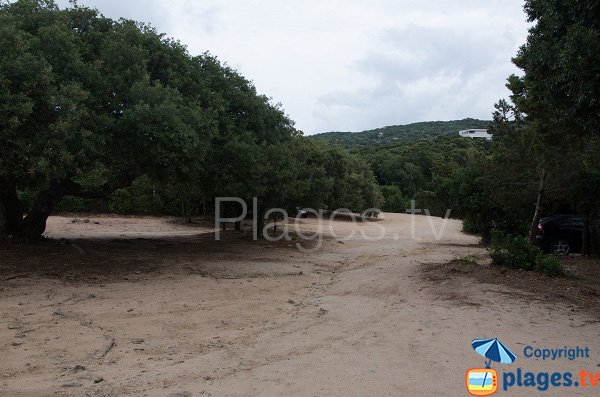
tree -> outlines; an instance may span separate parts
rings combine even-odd
[[[60,10],[52,0],[20,0],[0,5],[0,123],[0,144],[3,149],[0,161],[0,237],[10,234],[36,239],[44,232],[47,218],[62,197],[108,198],[116,191],[113,204],[138,211],[148,201],[144,189],[139,189],[141,182],[153,186],[151,205],[155,204],[156,186],[169,201],[181,204],[187,220],[194,214],[193,202],[207,203],[218,196],[237,196],[248,201],[257,196],[263,205],[290,209],[310,203],[320,206],[344,206],[358,211],[378,203],[379,191],[369,167],[363,160],[340,149],[306,142],[279,104],[272,104],[266,96],[258,94],[252,83],[208,53],[192,57],[183,45],[138,22],[105,18],[96,11],[73,3],[70,8]],[[27,208],[21,199],[24,192],[35,197]]]
[[[151,29],[128,21],[116,22],[98,15],[97,11],[78,7],[61,10],[51,1],[22,0],[15,3],[0,5],[0,94],[3,105],[0,115],[0,141],[4,149],[0,161],[1,208],[6,219],[3,233],[21,234],[31,239],[43,233],[46,221],[58,199],[66,195],[75,195],[84,197],[105,196],[117,188],[126,186],[142,174],[164,177],[184,172],[202,145],[206,122],[205,111],[183,97],[182,93],[152,78],[148,53],[151,46],[174,47]],[[29,189],[35,192],[36,198],[23,219],[24,209],[18,198],[17,189]]]
[[[546,153],[562,153],[559,164],[563,164],[563,168],[575,173],[571,159],[575,158],[583,160],[580,164],[585,170],[578,175],[588,183],[595,185],[588,189],[579,190],[577,203],[584,216],[584,237],[589,233],[589,221],[600,214],[600,205],[588,205],[596,201],[593,195],[599,190],[596,178],[591,177],[599,171],[598,164],[584,161],[597,150],[590,146],[600,135],[600,75],[598,67],[600,60],[600,2],[587,0],[567,3],[556,0],[527,0],[525,7],[529,22],[534,22],[527,41],[514,59],[514,63],[524,71],[523,78],[511,77],[509,86],[513,93],[513,102],[535,126]],[[584,238],[584,254],[590,254],[589,239]]]

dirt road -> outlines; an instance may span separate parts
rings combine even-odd
[[[31,247],[0,248],[0,396],[464,396],[466,369],[483,366],[483,359],[470,348],[471,339],[498,337],[515,351],[519,360],[511,366],[496,365],[497,370],[558,371],[600,370],[600,324],[593,318],[562,304],[548,303],[503,286],[465,282],[430,281],[422,276],[426,265],[468,255],[485,256],[475,237],[462,234],[459,221],[449,221],[440,237],[442,219],[414,218],[415,238],[411,237],[411,216],[387,214],[383,221],[356,225],[343,221],[331,223],[338,236],[332,239],[328,223],[322,248],[315,252],[301,252],[294,246],[298,241],[250,242],[247,233],[227,232],[219,243],[206,233],[211,225],[187,227],[162,219],[89,218],[51,217],[48,235],[58,240]],[[585,346],[592,348],[590,359],[571,362],[567,360],[548,362],[521,357],[524,345],[544,347]],[[510,395],[586,396],[595,393],[586,388],[553,388],[544,392],[525,387],[499,393]],[[316,220],[302,220],[302,230],[317,230]],[[364,237],[379,235],[383,226],[386,236],[376,242]]]

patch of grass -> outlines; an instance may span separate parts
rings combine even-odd
[[[477,258],[473,255],[468,255],[463,257],[454,259],[450,263],[451,267],[450,268],[451,271],[463,273],[470,273],[473,269],[473,267],[477,265]]]

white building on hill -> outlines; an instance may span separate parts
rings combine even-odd
[[[482,138],[488,140],[492,140],[492,135],[488,133],[489,132],[485,129],[471,129],[467,130],[463,130],[459,131],[459,135],[463,137],[472,138]]]

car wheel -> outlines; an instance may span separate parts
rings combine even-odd
[[[557,239],[553,240],[551,247],[552,253],[556,255],[568,255],[571,251],[571,247],[570,242],[564,239],[558,238],[560,239]]]

